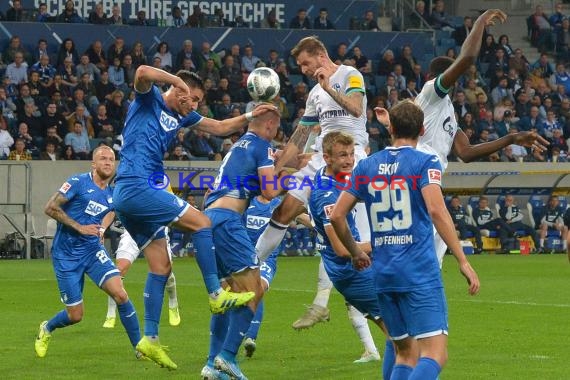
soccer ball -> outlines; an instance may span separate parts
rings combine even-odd
[[[277,73],[273,69],[265,67],[259,67],[252,71],[249,76],[247,82],[247,90],[251,97],[255,101],[270,101],[278,95],[280,90],[280,81]]]

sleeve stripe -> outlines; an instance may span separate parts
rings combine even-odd
[[[274,168],[274,164],[269,165],[259,166],[258,169],[267,168]]]
[[[318,116],[304,116],[301,118],[301,122],[310,123],[318,123],[319,121]]]
[[[365,89],[364,89],[360,87],[351,87],[353,88],[348,88],[345,92],[347,95],[351,93],[356,92],[365,93]]]
[[[434,85],[434,89],[437,94],[440,98],[443,98],[449,93],[450,89],[445,89],[441,83],[441,81],[442,75],[439,75],[435,81]]]

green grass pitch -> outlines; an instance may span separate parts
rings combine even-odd
[[[106,296],[87,280],[84,293],[85,319],[78,325],[55,331],[46,358],[35,358],[33,344],[39,323],[62,309],[50,261],[0,261],[0,377],[4,379],[56,379],[167,378],[198,379],[207,354],[209,317],[206,295],[194,260],[183,258],[175,261],[182,320],[180,327],[170,327],[167,322],[166,301],[161,324],[161,341],[170,347],[172,359],[180,366],[177,371],[169,372],[150,363],[136,361],[120,323],[112,330],[102,329],[106,308]],[[468,297],[465,284],[452,257],[446,257],[443,273],[448,298],[450,331],[448,364],[440,379],[570,379],[567,354],[570,331],[570,265],[565,255],[521,256],[470,256],[482,282],[482,291],[477,297]],[[316,284],[318,258],[280,258],[278,273],[271,290],[266,296],[266,317],[261,330],[256,353],[252,359],[246,359],[240,354],[242,370],[251,379],[379,379],[381,363],[353,364],[362,352],[362,348],[348,321],[342,298],[334,291],[330,301],[331,321],[298,333],[289,326],[312,300]],[[137,260],[124,284],[143,320],[142,292],[146,270],[145,260]],[[377,346],[383,351],[384,338],[376,327],[371,325]]]

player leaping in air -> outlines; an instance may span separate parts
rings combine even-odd
[[[176,370],[176,365],[168,356],[160,344],[158,337],[158,329],[166,283],[171,272],[171,264],[167,253],[164,226],[172,225],[183,232],[192,232],[196,251],[196,260],[201,271],[210,299],[210,309],[214,312],[223,312],[232,307],[247,304],[254,296],[253,292],[233,293],[223,290],[219,281],[213,249],[212,234],[210,220],[203,214],[183,200],[163,189],[157,189],[153,181],[162,179],[164,175],[163,158],[169,144],[180,128],[193,126],[216,135],[227,135],[240,129],[255,117],[276,109],[271,105],[260,106],[253,111],[237,117],[220,121],[202,117],[195,111],[205,92],[202,81],[196,74],[186,71],[179,71],[176,76],[159,69],[143,65],[136,70],[134,84],[136,96],[127,113],[123,135],[124,140],[121,151],[121,158],[117,173],[115,191],[115,205],[122,223],[145,255],[149,268],[144,294],[145,315],[144,336],[137,346],[138,350],[161,366]],[[170,85],[169,90],[162,94],[154,82]]]
[[[318,168],[325,166],[322,150],[322,140],[329,133],[335,131],[343,131],[353,136],[355,143],[355,163],[366,157],[365,149],[368,144],[368,135],[366,131],[366,108],[367,102],[362,74],[353,67],[335,64],[329,57],[326,47],[316,36],[303,38],[291,51],[303,73],[318,80],[318,84],[313,87],[308,97],[305,113],[290,140],[276,164],[276,168],[280,169],[304,149],[312,128],[319,123],[321,132],[315,143],[316,150],[308,164],[295,174],[296,188],[287,193],[279,207],[274,211],[268,226],[257,242],[256,251],[263,262],[281,242],[291,221],[305,210],[307,206],[310,193],[310,186],[298,186],[312,180]],[[318,292],[312,304],[304,315],[292,325],[294,329],[308,328],[319,322],[329,319],[328,301],[333,286],[321,262],[319,268]],[[355,310],[349,317],[363,344],[368,348],[373,340],[366,320],[362,314]],[[369,241],[370,234],[363,204],[356,206],[356,224],[362,241]]]
[[[429,153],[436,154],[439,158],[444,172],[448,164],[447,157],[451,151],[464,162],[470,162],[495,152],[511,144],[521,145],[542,151],[546,149],[547,141],[535,132],[522,132],[507,135],[494,141],[475,145],[471,145],[467,136],[458,126],[452,101],[449,95],[456,82],[478,58],[485,28],[493,25],[497,22],[505,23],[507,16],[503,11],[496,9],[490,9],[481,15],[475,22],[471,31],[464,42],[458,57],[455,61],[451,58],[443,56],[434,58],[430,64],[429,73],[430,80],[425,84],[415,101],[420,107],[424,113],[424,134],[419,137],[417,149]],[[440,236],[436,234],[435,239],[436,252],[441,266],[447,247]],[[388,113],[381,109],[375,109],[378,120],[386,126],[390,123]]]

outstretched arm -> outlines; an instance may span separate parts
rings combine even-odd
[[[261,104],[252,111],[242,115],[220,121],[218,120],[207,118],[203,118],[201,122],[195,127],[200,130],[216,136],[226,136],[239,131],[247,125],[249,121],[267,112],[279,112],[275,106],[268,104]]]
[[[546,150],[546,146],[550,143],[535,132],[521,132],[514,134],[509,134],[499,139],[484,143],[481,144],[471,145],[467,136],[461,129],[458,129],[453,142],[453,150],[456,156],[460,158],[464,162],[470,162],[476,159],[487,156],[509,145],[514,144],[533,148],[542,152]]]
[[[474,24],[472,29],[463,43],[460,54],[453,64],[445,71],[441,77],[440,82],[444,89],[448,89],[455,84],[455,83],[463,73],[467,70],[470,65],[474,63],[479,55],[483,35],[486,27],[492,25],[497,21],[502,23],[506,20],[507,16],[504,12],[498,9],[489,9],[478,18]]]

